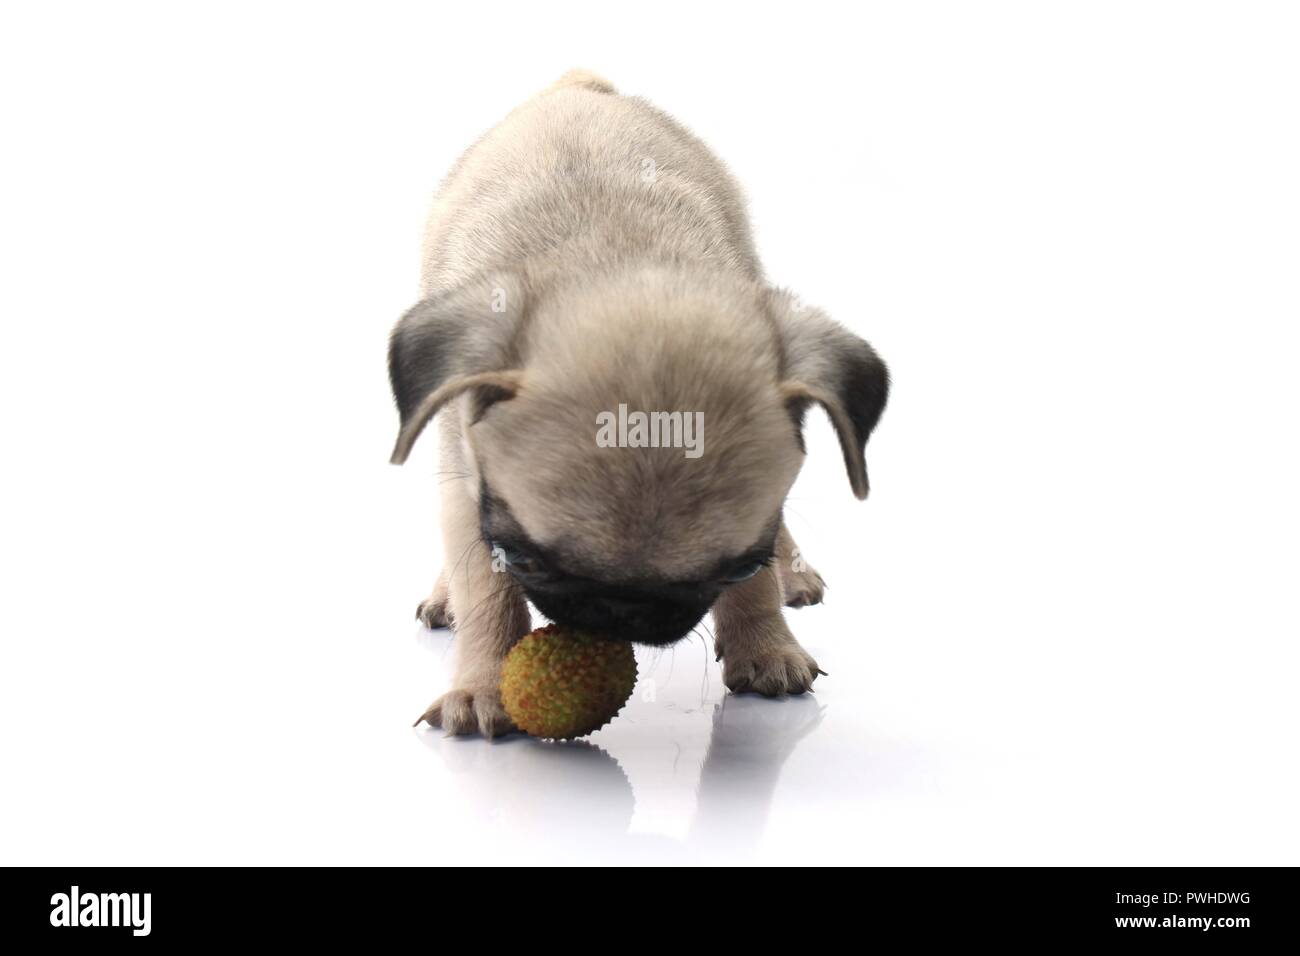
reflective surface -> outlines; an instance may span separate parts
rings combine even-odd
[[[825,707],[812,694],[780,701],[722,694],[717,674],[705,675],[699,665],[704,653],[699,643],[665,655],[642,649],[638,687],[616,720],[587,740],[549,743],[517,734],[494,742],[449,738],[425,727],[419,739],[454,777],[455,789],[478,822],[511,830],[522,854],[546,858],[636,859],[647,856],[666,861],[736,860],[751,857],[762,838],[783,767],[802,741],[822,724]],[[437,635],[426,642],[436,651],[446,638]],[[678,669],[677,654],[690,661]]]
[[[117,5],[10,5],[0,72],[12,90],[0,201],[4,492],[0,497],[0,864],[493,863],[507,861],[1243,865],[1299,862],[1300,446],[1295,440],[1300,342],[1297,11],[1256,5],[1127,4],[1080,13],[1065,5],[816,4],[746,8],[743,43],[726,4],[604,4],[562,20],[545,4],[288,5],[127,13]],[[766,274],[870,340],[894,370],[892,401],[868,449],[871,498],[855,502],[826,416],[807,416],[808,457],[785,516],[804,556],[828,581],[827,604],[786,614],[827,674],[809,699],[774,701],[724,695],[711,651],[696,639],[640,657],[642,681],[626,713],[584,744],[447,739],[410,723],[450,682],[451,639],[411,622],[442,563],[437,492],[461,477],[437,472],[432,428],[402,470],[386,465],[398,424],[385,376],[386,334],[416,297],[421,231],[432,191],[463,149],[503,114],[573,65],[593,68],[672,113],[714,147],[746,187]]]

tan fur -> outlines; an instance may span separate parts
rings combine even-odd
[[[803,693],[808,690],[821,672],[815,660],[799,645],[782,616],[783,593],[776,569],[767,568],[752,579],[725,591],[713,608],[716,629],[715,648],[718,658],[723,661],[723,681],[733,692],[752,691],[768,696]]]
[[[447,480],[441,486],[442,529],[446,561],[439,581],[445,581],[446,595],[442,613],[454,619],[457,635],[456,687],[438,699],[415,722],[426,721],[453,734],[480,733],[490,738],[513,729],[499,699],[500,665],[510,647],[529,630],[530,616],[523,595],[508,575],[493,572],[490,554],[479,537],[477,505],[463,481]],[[454,415],[446,415],[441,458],[444,472],[455,473],[466,464],[454,439],[459,424]],[[431,598],[437,602],[439,587]]]
[[[544,92],[548,92],[567,87],[576,86],[602,93],[615,93],[615,87],[607,80],[597,74],[581,68],[568,71]]]
[[[792,411],[810,402],[824,406],[840,434],[855,494],[867,494],[861,448],[884,400],[869,414],[852,415],[859,380],[884,369],[867,344],[763,282],[738,189],[719,161],[690,133],[642,100],[617,96],[608,81],[574,70],[488,132],[455,166],[434,203],[424,248],[424,300],[397,325],[391,360],[403,423],[393,460],[403,461],[427,420],[438,413],[442,486],[446,567],[419,615],[430,627],[452,622],[458,631],[456,686],[421,717],[454,733],[508,730],[496,690],[502,656],[528,628],[527,603],[510,574],[495,571],[479,525],[480,488],[486,483],[538,543],[564,556],[567,570],[602,582],[689,581],[767,536],[804,459]],[[712,608],[727,686],[772,695],[807,691],[820,671],[785,625],[781,608],[820,602],[822,578],[802,563],[790,534],[781,524],[771,567],[725,591]],[[597,412],[631,408],[704,413],[704,454],[690,459],[678,448],[602,448],[595,441]]]
[[[781,587],[783,601],[786,607],[798,608],[823,602],[825,584],[820,574],[808,564],[786,526],[783,522],[778,533],[776,545],[776,559],[774,565]]]

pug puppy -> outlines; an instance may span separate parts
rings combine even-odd
[[[868,343],[763,279],[739,190],[719,160],[682,126],[641,99],[619,96],[606,80],[574,70],[513,112],[462,155],[437,194],[424,243],[422,299],[397,323],[390,340],[389,370],[401,425],[392,461],[401,464],[430,419],[438,420],[444,567],[417,615],[428,627],[452,626],[458,638],[455,683],[419,719],[453,734],[495,736],[513,729],[497,694],[502,659],[530,627],[529,601],[555,622],[639,643],[664,646],[685,637],[710,610],[726,687],[771,696],[805,693],[822,670],[794,638],[781,610],[821,602],[823,578],[804,562],[782,518],[782,506],[805,456],[800,430],[806,409],[820,405],[835,426],[853,492],[861,500],[869,493],[864,448],[887,402],[887,368]]]

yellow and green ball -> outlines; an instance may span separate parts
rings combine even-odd
[[[588,735],[612,720],[630,697],[636,681],[637,671],[632,645],[553,625],[533,630],[511,649],[502,668],[501,697],[507,714],[519,729],[536,737],[564,739]]]

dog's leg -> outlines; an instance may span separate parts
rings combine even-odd
[[[775,568],[768,566],[747,581],[732,586],[725,591],[712,608],[716,628],[715,650],[723,665],[723,682],[733,692],[751,691],[767,696],[802,693],[810,689],[820,670],[816,662],[797,642],[782,615],[782,586]]]
[[[774,565],[780,582],[785,606],[796,608],[821,603],[826,585],[820,574],[808,564],[783,521],[779,530],[776,541]]]
[[[417,608],[416,617],[427,627],[432,629],[453,627],[454,623],[449,606],[449,591],[447,579],[447,570],[445,567],[440,573],[431,593]]]
[[[494,571],[490,550],[481,537],[478,506],[465,481],[445,481],[442,485],[442,523],[446,562],[438,581],[447,587],[443,613],[455,623],[456,663],[452,689],[436,700],[416,722],[425,721],[452,734],[480,733],[489,738],[514,730],[500,702],[499,687],[501,663],[509,649],[530,629],[530,611],[518,585],[508,573]],[[453,426],[444,430],[444,470],[461,469],[453,435]],[[439,587],[422,608],[439,596]]]

